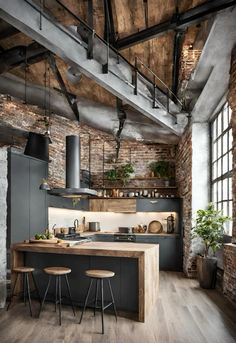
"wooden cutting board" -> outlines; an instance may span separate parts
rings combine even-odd
[[[148,232],[151,233],[155,233],[157,234],[162,232],[163,231],[163,227],[161,223],[159,221],[153,220],[155,221],[151,221],[148,226]]]
[[[58,239],[40,239],[38,240],[34,239],[30,239],[29,242],[32,243],[38,243],[42,244],[40,243],[47,244],[56,244],[58,241]]]

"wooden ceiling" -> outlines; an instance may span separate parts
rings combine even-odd
[[[112,9],[115,35],[117,39],[123,38],[153,25],[169,20],[175,15],[177,6],[179,12],[182,13],[204,2],[203,0],[120,0],[110,0]],[[168,31],[154,38],[120,51],[123,56],[129,60],[133,65],[136,55],[164,82],[171,88],[172,82],[174,43],[175,31]],[[69,82],[66,76],[68,67],[63,61],[57,58],[57,64],[67,87],[68,91],[80,97],[91,98],[99,103],[115,106],[116,102],[114,96],[93,81],[83,75],[79,84],[76,86]],[[27,80],[37,84],[44,85],[45,79],[45,62],[41,61],[28,67],[26,71],[24,67],[19,66],[11,70],[12,73],[24,79],[26,75]],[[187,49],[195,43],[200,36],[203,43],[206,38],[206,23],[202,22],[201,24],[191,26],[185,31],[182,49]],[[45,8],[49,11],[62,23],[66,25],[76,25],[79,23],[57,4],[55,0],[45,0]],[[102,37],[104,36],[104,5],[102,0],[93,0],[93,19],[95,32]],[[88,21],[88,0],[61,0],[73,13],[85,21]],[[21,33],[16,34],[16,35],[0,40],[0,47],[4,50],[20,45],[28,45],[32,42],[30,38]],[[50,83],[51,87],[60,88],[52,73],[51,74]],[[143,71],[150,79],[151,77],[147,71]]]

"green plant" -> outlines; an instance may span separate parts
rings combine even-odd
[[[169,179],[171,176],[171,169],[169,161],[156,161],[151,163],[150,162],[149,168],[153,173],[155,177],[164,178],[165,178]]]
[[[111,181],[122,180],[123,184],[125,184],[130,177],[130,176],[134,171],[134,169],[131,163],[128,163],[107,171],[105,173],[106,178]]]
[[[106,178],[111,181],[113,181],[117,180],[118,176],[118,174],[117,169],[112,169],[105,172],[105,174]]]
[[[214,253],[219,249],[223,242],[224,228],[224,223],[232,219],[230,217],[222,215],[222,211],[214,210],[214,203],[209,203],[206,210],[200,209],[197,212],[197,216],[195,220],[195,225],[192,230],[191,238],[199,237],[203,240],[204,246],[204,257],[208,257],[210,247]]]
[[[134,169],[131,163],[127,163],[129,164],[122,165],[119,169],[118,167],[118,176],[122,181],[124,185],[128,180],[130,177],[130,176],[134,171]]]

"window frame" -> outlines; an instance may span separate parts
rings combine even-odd
[[[230,145],[230,137],[232,137],[232,123],[231,119],[232,115],[232,111],[228,103],[229,102],[225,102],[209,122],[210,144],[210,200],[216,204],[216,208],[223,211],[224,203],[227,203],[227,214],[232,217],[233,213],[229,214],[229,206],[231,201],[231,211],[233,211],[232,177],[233,171],[233,144]],[[222,185],[220,186],[220,194],[219,192],[218,183],[223,181],[228,179],[227,184],[227,198],[225,199],[224,189]],[[226,172],[223,172],[224,168],[223,163],[223,158],[227,155],[227,168]],[[224,152],[223,138],[227,133],[227,148]],[[232,225],[229,232],[225,234],[226,238],[232,238]],[[227,111],[227,127],[224,126],[224,112]],[[214,185],[216,185],[216,199],[214,199],[213,195]],[[216,166],[214,178],[213,179],[214,165]],[[217,169],[220,163],[220,175],[218,174],[219,170]],[[231,199],[229,196],[229,191],[231,187]],[[220,121],[220,127],[221,129],[219,134],[219,129],[218,125]],[[231,154],[231,170],[230,167],[230,152]],[[214,144],[216,144],[216,150],[214,150]],[[213,130],[215,130],[215,136],[214,138]],[[220,155],[218,150],[220,145]],[[219,200],[219,193],[221,198]],[[231,130],[231,136],[229,135]],[[229,183],[231,178],[231,184]]]

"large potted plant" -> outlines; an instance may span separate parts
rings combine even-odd
[[[215,210],[213,203],[209,203],[207,209],[198,209],[195,221],[195,225],[192,230],[192,238],[201,237],[204,249],[203,250],[203,254],[197,257],[197,266],[199,283],[202,288],[214,288],[216,279],[217,260],[215,256],[215,252],[220,248],[223,243],[224,228],[224,224],[232,218],[222,215],[222,211]]]

